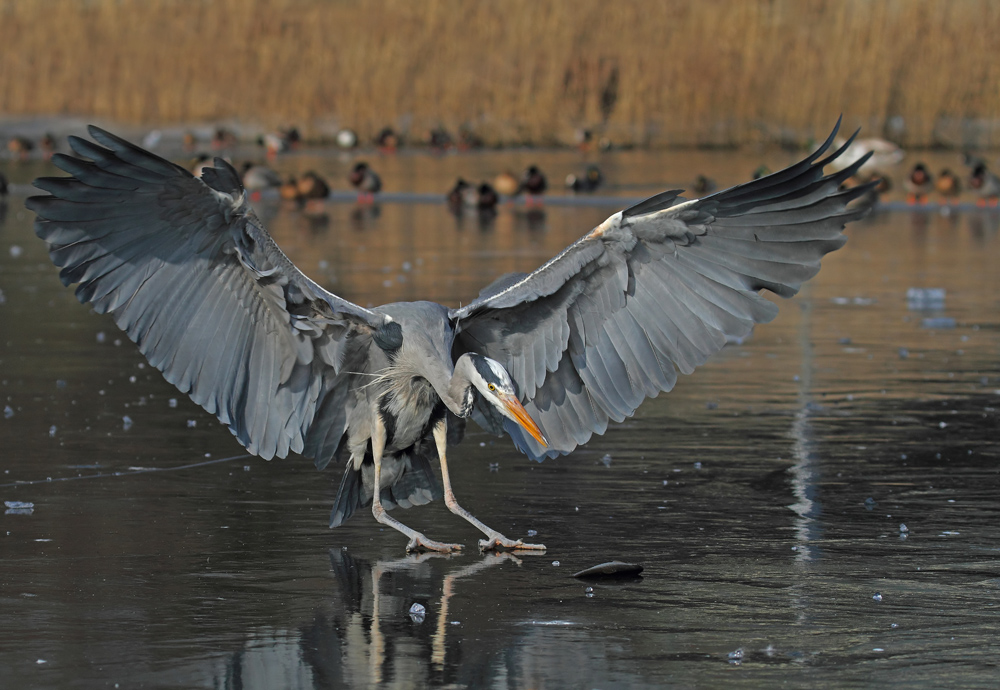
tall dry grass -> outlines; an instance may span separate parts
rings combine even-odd
[[[718,0],[649,2],[638,0],[501,1],[385,0],[381,2],[293,0],[0,0],[0,114],[74,114],[153,124],[235,118],[262,126],[295,123],[312,133],[344,124],[367,136],[389,123],[417,135],[429,126],[469,127],[490,143],[566,141],[575,127],[588,127],[621,143],[730,145],[756,140],[800,139],[829,126],[838,112],[873,135],[889,130],[906,145],[1000,143],[1000,5],[986,0]]]

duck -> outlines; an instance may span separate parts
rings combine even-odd
[[[55,136],[47,131],[41,138],[39,143],[42,154],[44,160],[50,160],[56,149],[57,145]]]
[[[14,160],[25,161],[29,156],[30,152],[34,150],[34,143],[26,137],[20,136],[14,136],[9,139],[7,145],[8,150]]]
[[[488,182],[482,181],[477,189],[477,209],[481,211],[494,211],[499,201],[499,194]]]
[[[282,200],[289,201],[298,202],[300,198],[299,194],[298,181],[295,176],[291,176],[279,186],[279,195]]]
[[[481,212],[494,211],[499,201],[499,196],[496,190],[490,184],[485,181],[476,186],[459,177],[453,187],[448,193],[446,199],[449,207],[454,213],[459,213],[465,208],[473,208]]]
[[[583,152],[588,152],[592,150],[594,146],[594,139],[592,129],[581,127],[574,130],[574,142],[577,148]]]
[[[523,173],[517,189],[517,193],[525,193],[525,204],[529,206],[542,203],[541,197],[547,189],[547,179],[540,169],[535,165],[530,165]]]
[[[241,168],[241,179],[244,187],[250,194],[251,200],[260,200],[263,190],[279,187],[282,183],[280,175],[270,168],[266,166],[247,161]]]
[[[868,153],[872,153],[871,157],[859,168],[858,173],[864,175],[872,175],[878,170],[883,170],[899,164],[905,156],[905,152],[897,145],[887,140],[879,138],[867,138],[863,139],[855,139],[842,154],[830,163],[829,167],[835,171],[843,170]],[[834,147],[841,148],[847,141],[839,137],[834,143]]]
[[[519,185],[518,178],[508,170],[499,174],[494,178],[493,185],[494,189],[500,194],[504,196],[513,196],[517,193]]]
[[[943,197],[945,203],[951,204],[957,199],[961,192],[961,183],[958,177],[947,168],[941,170],[934,183],[935,188],[939,194]]]
[[[313,171],[307,171],[297,182],[296,186],[299,199],[304,200],[322,200],[327,198],[330,193],[330,188],[325,179]]]
[[[603,176],[599,168],[595,165],[591,165],[586,168],[584,175],[579,177],[572,173],[568,175],[565,180],[565,186],[575,192],[594,192],[603,182]]]
[[[374,195],[380,192],[382,186],[380,177],[365,161],[359,161],[354,166],[349,176],[349,180],[352,186],[358,190],[358,203],[370,203],[374,201]]]
[[[390,127],[385,127],[375,136],[375,144],[382,153],[390,154],[395,152],[399,145],[399,138],[395,131]]]
[[[696,178],[692,187],[693,193],[699,196],[704,196],[713,192],[717,188],[717,184],[713,179],[709,178],[703,174],[699,174]]]
[[[918,162],[904,181],[904,188],[907,194],[907,203],[912,205],[917,203],[922,205],[927,203],[929,193],[934,189],[934,184],[933,179],[926,167],[922,162]]]
[[[1000,196],[1000,179],[988,169],[984,163],[980,162],[974,167],[969,180],[969,187],[978,194],[977,206],[983,207],[988,206],[993,207],[997,207]]]
[[[336,144],[342,149],[352,149],[356,147],[358,143],[358,138],[356,133],[347,127],[338,131],[336,135]]]
[[[264,147],[267,159],[273,161],[279,154],[287,152],[291,150],[291,143],[281,132],[269,132],[258,137],[257,144]]]
[[[214,131],[211,143],[211,149],[216,150],[227,149],[236,146],[238,140],[235,134],[225,128],[219,127]]]
[[[459,177],[453,186],[446,195],[446,201],[450,209],[454,212],[460,212],[464,206],[470,206],[475,204],[476,198],[474,192],[474,187],[463,178]]]
[[[426,140],[429,147],[438,152],[443,152],[451,148],[454,144],[452,137],[444,128],[439,126],[428,131]]]

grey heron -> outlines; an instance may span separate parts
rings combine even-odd
[[[783,171],[695,200],[684,200],[677,190],[664,192],[614,214],[534,272],[502,276],[463,307],[450,309],[432,302],[395,303],[367,310],[326,290],[299,271],[274,242],[251,207],[237,171],[220,158],[197,179],[190,172],[101,129],[90,127],[91,140],[69,137],[75,155],[55,154],[53,163],[71,176],[38,178],[33,184],[48,193],[26,200],[65,285],[77,283],[76,297],[112,318],[166,379],[225,424],[248,451],[266,459],[297,453],[313,458],[319,469],[338,459],[346,465],[331,517],[333,527],[370,502],[375,519],[409,536],[408,550],[453,551],[462,546],[434,541],[387,515],[387,508],[422,504],[443,495],[448,508],[484,532],[480,548],[541,549],[487,527],[459,505],[452,490],[446,456],[449,433],[470,417],[495,434],[507,433],[522,452],[535,459],[567,453],[633,413],[644,399],[672,389],[679,373],[690,373],[726,343],[778,314],[763,289],[788,298],[819,270],[821,257],[845,244],[844,225],[865,215],[867,187],[840,188],[866,159],[826,177],[821,170],[851,142],[823,159],[837,129],[817,151]],[[440,484],[430,463],[440,463]]]

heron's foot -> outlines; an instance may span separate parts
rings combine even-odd
[[[445,543],[432,540],[418,533],[409,540],[406,549],[407,553],[428,551],[442,553],[450,553],[457,552],[464,548],[464,545],[456,543]]]
[[[546,546],[542,544],[535,544],[525,543],[520,539],[515,541],[505,537],[501,534],[497,533],[489,539],[480,539],[479,546],[481,552],[500,550],[523,551],[546,551]]]

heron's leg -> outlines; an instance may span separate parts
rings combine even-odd
[[[379,416],[376,421],[375,430],[371,440],[374,465],[374,489],[372,507],[372,513],[376,520],[382,524],[392,527],[410,538],[407,548],[408,552],[423,550],[442,552],[450,552],[460,550],[464,545],[458,544],[437,542],[429,539],[421,533],[408,527],[388,515],[381,502],[381,463],[386,441],[386,432],[384,423]]]
[[[447,419],[442,419],[435,426],[433,432],[441,467],[445,503],[451,512],[463,518],[485,534],[489,538],[479,540],[480,550],[484,551],[500,548],[523,550],[546,550],[545,546],[541,544],[526,544],[520,539],[515,541],[508,538],[496,530],[491,529],[458,504],[451,486],[449,472],[446,457],[447,435]]]

